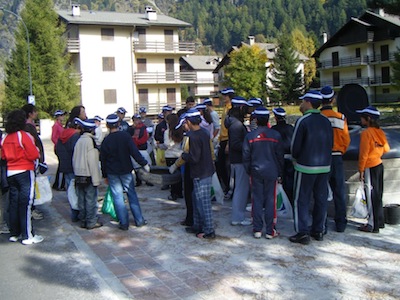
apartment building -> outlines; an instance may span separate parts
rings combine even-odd
[[[162,106],[168,104],[179,109],[181,105],[181,85],[193,82],[193,74],[180,72],[179,58],[183,55],[193,54],[195,49],[194,43],[180,41],[178,35],[179,29],[191,26],[189,23],[158,13],[150,7],[146,7],[145,13],[94,12],[81,10],[79,5],[72,5],[72,10],[58,11],[59,18],[66,26],[67,49],[71,56],[72,61],[77,71],[81,89],[81,100],[89,116],[100,115],[105,116],[115,111],[119,107],[124,107],[130,116],[137,112],[140,106],[145,106],[150,114],[155,114],[160,112]]]
[[[197,98],[206,98],[214,95],[218,93],[218,84],[217,75],[212,72],[217,66],[220,60],[220,58],[216,56],[190,55],[180,57],[180,68],[182,73],[195,74],[194,82],[187,84],[189,94]]]
[[[396,89],[391,80],[392,74],[391,62],[394,62],[394,55],[400,48],[400,16],[388,15],[381,9],[375,12],[371,11],[367,11],[357,18],[352,18],[317,50],[313,56],[319,60],[318,67],[320,74],[320,78],[321,86],[330,85],[337,91],[341,90],[345,86],[349,84],[356,84],[362,87],[368,96],[370,102],[375,103],[380,103],[391,102],[400,100],[400,91]]]

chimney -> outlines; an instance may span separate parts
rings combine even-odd
[[[74,4],[70,5],[72,6],[72,16],[80,16],[80,5],[78,4]]]
[[[156,21],[157,19],[157,12],[150,6],[146,6],[145,9],[146,18],[150,21]]]
[[[328,36],[326,32],[323,32],[322,34],[323,44],[325,44],[328,40]]]
[[[255,37],[253,36],[248,36],[248,41],[250,46],[254,45],[255,41]]]

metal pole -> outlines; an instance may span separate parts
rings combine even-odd
[[[26,32],[27,45],[28,53],[28,73],[29,79],[30,95],[28,96],[33,96],[32,90],[32,86],[31,67],[31,61],[30,48],[29,33],[26,25],[21,16],[11,11],[4,8],[0,8],[0,10],[11,14],[15,16],[20,20],[24,27]]]

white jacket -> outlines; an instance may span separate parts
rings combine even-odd
[[[99,186],[101,182],[101,174],[99,166],[99,151],[94,145],[93,135],[89,133],[85,132],[80,137],[77,142],[75,146],[72,160],[74,173],[77,176],[91,176],[93,186]]]

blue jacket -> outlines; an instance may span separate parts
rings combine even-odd
[[[330,172],[333,140],[333,131],[329,120],[325,116],[321,115],[320,111],[316,109],[312,109],[305,112],[305,113],[301,118],[297,120],[295,127],[291,145],[291,150],[292,156],[295,161],[294,167],[297,171],[308,174],[318,174]]]
[[[255,177],[271,180],[275,180],[279,177],[282,177],[284,162],[283,144],[280,133],[265,126],[261,126],[246,135],[243,145],[243,164],[247,173]]]
[[[112,132],[103,140],[100,151],[100,157],[103,177],[106,179],[108,174],[115,175],[123,175],[131,173],[134,168],[132,163],[131,156],[139,164],[144,167],[147,163],[147,162],[140,153],[128,132],[124,131],[115,131],[117,132]]]
[[[75,145],[78,140],[80,136],[79,132],[72,128],[67,128],[62,132],[58,141],[56,145],[56,154],[59,160],[59,171],[62,173],[73,173],[72,159]]]

